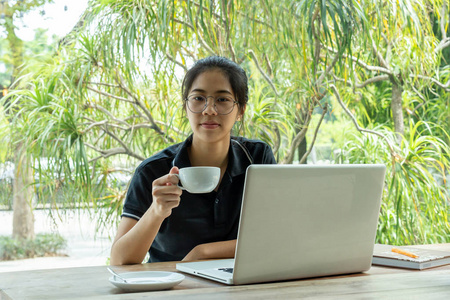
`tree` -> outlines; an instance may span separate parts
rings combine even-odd
[[[440,40],[434,35],[430,19],[440,23],[439,28],[448,28],[448,13],[438,18],[441,11],[448,11],[448,1],[415,2],[318,0],[300,1],[225,1],[93,1],[83,22],[87,27],[66,44],[54,64],[49,65],[53,72],[49,76],[38,76],[32,88],[21,93],[23,102],[28,104],[22,111],[33,125],[23,127],[34,155],[44,154],[53,159],[55,166],[68,166],[66,175],[75,174],[72,180],[93,195],[92,182],[100,182],[112,173],[125,171],[117,166],[117,160],[132,160],[134,164],[171,143],[183,140],[188,135],[179,100],[180,75],[196,60],[207,55],[224,55],[241,64],[250,74],[251,100],[247,109],[245,131],[248,136],[259,138],[271,144],[280,163],[292,163],[295,153],[309,129],[315,132],[299,162],[304,161],[314,145],[321,124],[330,109],[331,100],[335,98],[360,132],[380,137],[388,154],[371,161],[386,163],[389,167],[385,200],[389,208],[396,207],[396,227],[401,224],[402,208],[410,209],[415,202],[418,217],[410,223],[412,229],[433,228],[430,222],[438,218],[441,228],[429,229],[442,235],[450,230],[446,217],[434,217],[447,211],[448,192],[444,191],[428,169],[432,169],[441,175],[449,170],[448,144],[432,134],[448,135],[445,123],[437,124],[430,134],[421,128],[431,128],[427,118],[419,121],[411,117],[406,125],[404,114],[411,110],[427,110],[426,104],[418,108],[416,94],[428,101],[429,95],[438,93],[437,104],[448,98],[448,70],[440,64],[441,51],[448,48],[447,37],[442,32]],[[115,189],[93,202],[97,205],[119,208],[124,196],[124,189]],[[384,92],[388,113],[375,115],[375,120],[367,111],[372,106],[359,103],[377,102],[372,91],[377,95]],[[386,242],[401,243],[425,240],[424,235],[409,235],[403,232],[401,236],[387,238]],[[310,121],[316,114],[319,120],[315,128]],[[376,123],[376,117],[381,115],[385,118],[382,124]],[[424,197],[424,190],[430,190],[430,200]],[[387,220],[391,211],[383,210],[382,214]],[[360,149],[353,149],[353,157],[357,157]],[[367,136],[370,143],[380,143]],[[428,208],[436,204],[434,213]],[[71,168],[69,160],[76,162]],[[57,179],[52,186],[59,186]]]
[[[31,201],[34,194],[32,185],[33,181],[32,171],[30,167],[31,162],[31,158],[26,151],[23,142],[19,139],[13,139],[15,171],[14,174],[13,195],[13,206],[14,210],[13,219],[13,237],[21,239],[34,239],[34,219],[31,206]],[[42,6],[45,2],[51,2],[47,0],[29,0],[27,1],[15,1],[11,3],[8,1],[2,1],[0,8],[3,21],[0,24],[5,30],[6,36],[6,41],[8,45],[10,57],[9,64],[11,74],[10,81],[2,84],[13,89],[18,86],[21,70],[24,66],[24,42],[15,34],[16,27],[15,22],[22,17],[24,13],[34,8]],[[16,107],[11,107],[7,102],[6,111],[10,116],[10,120],[15,113]],[[13,125],[13,132],[12,137],[19,136]]]

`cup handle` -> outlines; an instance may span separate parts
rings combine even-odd
[[[174,175],[177,177],[178,177],[179,181],[179,184],[177,184],[178,187],[183,190],[187,190],[182,186],[180,185],[181,181],[179,175],[180,174],[171,174]]]

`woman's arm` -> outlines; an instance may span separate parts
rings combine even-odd
[[[139,221],[127,217],[123,217],[119,225],[117,233],[111,249],[111,254],[110,265],[117,265],[136,264],[140,263],[144,260],[145,256],[158,232],[162,222],[164,219],[162,220],[149,209]]]
[[[209,259],[216,258],[214,259],[227,258],[233,258],[235,254],[236,240],[230,240],[228,241],[224,241],[211,243],[201,244],[197,246],[188,253],[183,259],[183,261],[188,261],[205,259]]]
[[[163,176],[153,181],[152,186],[152,195],[153,201],[151,205],[139,221],[127,217],[123,217],[119,225],[118,230],[111,249],[111,265],[118,265],[142,263],[144,258],[159,230],[162,223],[171,213],[173,208],[179,205],[182,190],[177,185],[179,179],[171,174],[178,173],[178,168],[173,167],[168,175]]]

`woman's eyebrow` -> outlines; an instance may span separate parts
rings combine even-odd
[[[222,93],[228,94],[233,96],[233,95],[230,91],[226,90],[217,90],[219,91],[215,91],[214,93],[219,94],[224,94]],[[198,89],[200,88],[191,90],[191,93],[195,92],[202,93],[206,93],[206,91],[202,89]]]

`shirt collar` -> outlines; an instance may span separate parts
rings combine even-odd
[[[188,148],[192,143],[192,135],[193,137],[192,133],[185,141],[179,144],[177,151],[177,153],[174,158],[172,162],[172,166],[176,166],[180,168],[190,167],[191,165],[189,158],[188,152]]]
[[[252,162],[251,156],[249,154],[247,149],[240,142],[233,138],[231,138],[230,145],[229,155],[228,168],[231,176],[234,177],[245,173],[247,168]]]
[[[230,176],[234,177],[245,173],[248,166],[252,163],[252,159],[246,148],[243,144],[232,137],[230,143],[227,172],[229,172]],[[185,141],[179,144],[179,147],[173,161],[172,162],[172,166],[176,166],[179,168],[190,167],[191,165],[189,158],[188,152],[188,148],[192,143],[192,139],[193,135],[191,134]]]

